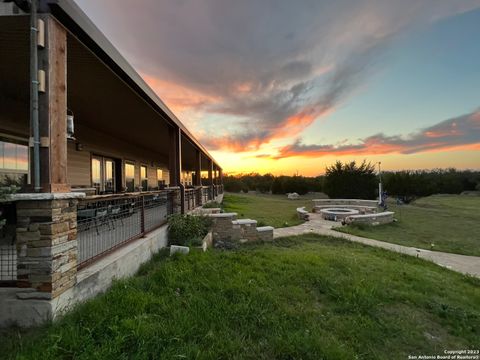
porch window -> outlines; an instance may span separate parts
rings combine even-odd
[[[157,185],[160,189],[161,188],[165,185],[165,180],[163,178],[163,170],[159,168],[157,168]]]
[[[0,140],[0,186],[16,185],[21,187],[27,184],[29,161],[28,146],[21,144],[13,143],[6,140]]]
[[[127,192],[134,192],[135,190],[135,166],[133,163],[127,162],[125,164],[125,174],[126,188]]]
[[[140,169],[141,182],[141,186],[143,191],[147,191],[148,189],[148,182],[147,171],[147,167],[145,166],[141,166]]]
[[[105,169],[104,184],[105,192],[111,192],[113,193],[115,189],[115,162],[111,159],[105,159]]]
[[[102,183],[102,177],[101,172],[102,174],[101,158],[96,157],[92,157],[91,165],[92,181],[92,187],[94,187],[95,188],[97,193],[101,193]]]
[[[115,161],[112,159],[99,156],[93,156],[91,162],[92,182],[92,186],[96,189],[97,193],[113,193],[115,190]]]

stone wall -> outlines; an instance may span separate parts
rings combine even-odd
[[[71,287],[76,283],[77,262],[77,244],[76,213],[77,199],[55,199],[53,200],[32,200],[20,201],[16,203],[17,213],[17,286],[23,288],[30,288],[32,292],[24,292],[22,296],[27,297],[47,299],[53,299]]]
[[[390,223],[394,221],[394,212],[382,212],[382,213],[348,216],[345,220],[345,224],[358,224],[373,225],[373,226]]]
[[[237,213],[219,213],[207,215],[212,218],[212,234],[214,246],[224,248],[236,248],[240,243],[258,241],[273,241],[273,228],[268,226],[259,228],[257,228],[257,221],[249,219],[241,219],[237,220]]]
[[[327,206],[333,205],[331,206],[344,205],[356,205],[363,206],[376,207],[378,204],[377,200],[373,200],[353,199],[315,199],[313,200],[312,200],[314,204],[314,208],[316,206],[329,205]]]

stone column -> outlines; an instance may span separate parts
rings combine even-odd
[[[173,191],[172,198],[172,210],[173,214],[177,214],[181,213],[181,207],[182,209],[181,203],[182,199],[181,198],[181,191],[180,187],[176,186],[178,187],[169,187],[165,189]]]
[[[46,193],[44,194],[21,194],[15,195],[17,214],[17,286],[21,288],[30,288],[31,292],[21,291],[22,298],[54,299],[76,284],[77,266],[77,198],[85,194],[59,193]]]

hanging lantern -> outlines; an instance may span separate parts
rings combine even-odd
[[[75,140],[74,133],[74,115],[72,111],[71,110],[67,110],[67,139],[71,140]]]

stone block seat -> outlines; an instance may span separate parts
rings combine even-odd
[[[261,240],[262,241],[273,241],[273,227],[261,227],[257,228],[257,221],[250,219],[237,219],[237,213],[218,213],[206,215],[212,218],[212,230],[213,242],[219,246],[229,247],[236,244]]]
[[[345,224],[362,224],[375,226],[378,225],[390,223],[394,221],[394,212],[383,212],[379,213],[370,214],[356,215],[352,215],[345,218]]]
[[[257,237],[259,241],[273,241],[273,234],[274,228],[271,226],[262,226],[264,227],[259,227],[255,230],[257,230]]]
[[[300,207],[296,209],[297,215],[299,219],[303,220],[308,221],[310,216],[307,210],[305,210],[305,207]]]

